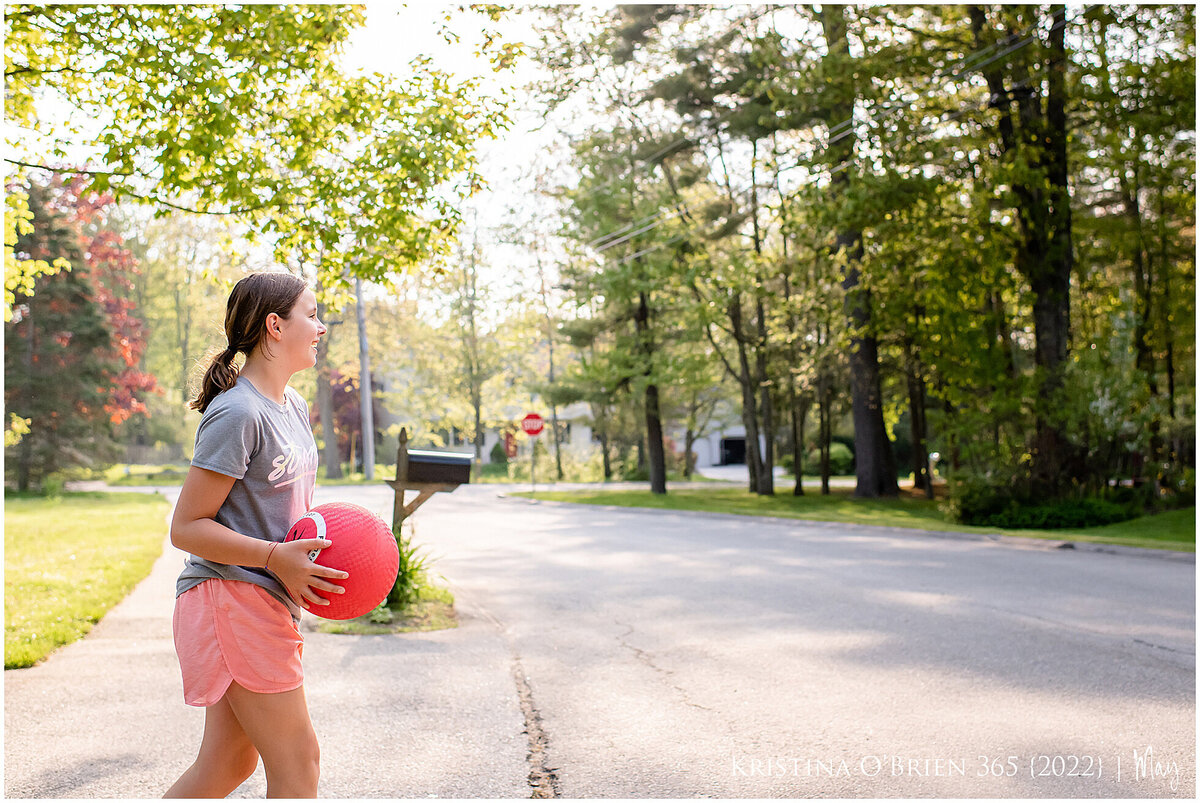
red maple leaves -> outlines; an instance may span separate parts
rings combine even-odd
[[[70,204],[73,219],[79,224],[81,239],[96,303],[105,313],[111,333],[111,354],[123,368],[115,373],[109,372],[110,387],[104,390],[107,400],[103,408],[113,424],[119,424],[135,414],[147,412],[142,398],[146,392],[162,393],[153,375],[140,370],[141,357],[146,347],[145,323],[135,314],[136,304],[130,297],[135,289],[135,279],[140,273],[138,262],[121,235],[109,222],[108,215],[114,200],[111,194],[80,193],[86,181],[80,176],[64,187],[65,195],[74,201]]]

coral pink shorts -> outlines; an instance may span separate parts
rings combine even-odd
[[[190,706],[209,706],[221,701],[231,682],[235,682],[252,692],[275,693],[293,690],[303,684],[302,656],[303,637],[288,610],[265,589],[247,582],[210,579],[177,597],[173,620],[174,639],[182,673],[185,701]]]

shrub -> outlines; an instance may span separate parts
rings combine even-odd
[[[834,440],[830,445],[830,475],[845,475],[854,473],[854,456],[850,448],[843,443]],[[813,449],[805,456],[804,467],[806,474],[816,475],[820,473],[820,449]]]
[[[398,575],[393,588],[386,601],[389,604],[408,604],[416,599],[420,586],[425,582],[426,564],[426,556],[418,555],[418,548],[412,542],[411,538],[401,535],[397,540],[399,555]]]
[[[1010,486],[1002,487],[984,478],[973,476],[960,476],[950,483],[948,500],[942,506],[944,512],[951,518],[963,524],[982,525],[992,516],[1001,513],[1016,501]]]
[[[1129,508],[1108,500],[1092,498],[1062,500],[1046,503],[1023,506],[1013,501],[1003,511],[989,515],[984,523],[991,526],[1013,529],[1051,529],[1084,528],[1115,523],[1133,518],[1136,514]]]
[[[963,524],[1011,529],[1061,529],[1100,526],[1127,520],[1141,514],[1143,495],[1132,489],[1117,489],[1110,498],[1085,497],[1050,500],[1035,500],[1022,493],[1017,485],[1011,483],[1003,485],[987,478],[969,476],[960,478],[951,484],[949,500],[942,510]]]

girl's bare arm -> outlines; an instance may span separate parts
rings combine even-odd
[[[235,478],[193,466],[186,477],[173,515],[170,532],[173,546],[201,558],[223,564],[268,568],[280,581],[298,604],[328,605],[328,601],[313,592],[313,588],[332,593],[343,593],[343,588],[324,579],[344,579],[349,576],[346,572],[321,566],[308,560],[308,552],[315,546],[328,546],[331,542],[306,539],[285,543],[273,543],[241,534],[217,522],[215,518],[235,482]]]

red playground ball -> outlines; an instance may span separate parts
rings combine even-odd
[[[337,620],[351,619],[368,613],[385,599],[397,580],[399,557],[396,541],[389,527],[379,518],[363,507],[348,503],[326,503],[313,508],[295,522],[284,541],[309,538],[324,538],[333,543],[328,547],[308,553],[310,558],[319,565],[344,571],[350,575],[346,580],[330,580],[344,587],[344,594],[332,594],[313,588],[314,593],[330,601],[328,606],[310,605],[307,610],[322,618]]]

